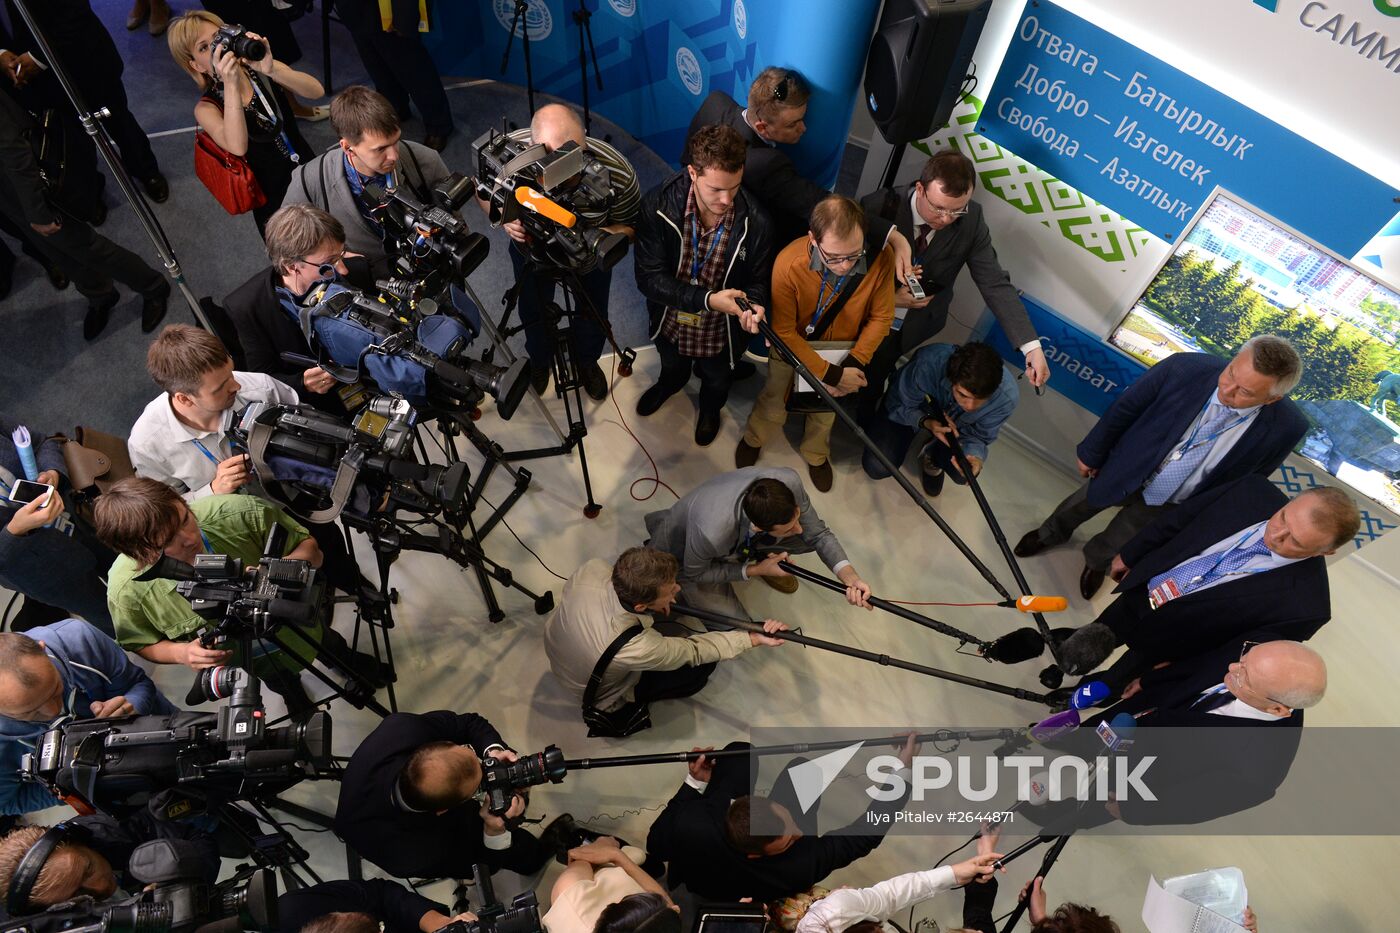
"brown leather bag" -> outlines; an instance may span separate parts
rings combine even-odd
[[[74,436],[55,435],[63,441],[62,450],[69,482],[75,492],[74,501],[68,504],[71,510],[90,522],[92,500],[109,489],[116,481],[136,475],[124,439],[95,429],[79,426],[74,429]]]

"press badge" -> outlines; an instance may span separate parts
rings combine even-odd
[[[684,326],[697,327],[701,326],[701,315],[696,313],[675,311],[675,316],[678,323]]]
[[[1169,578],[1149,591],[1149,603],[1151,608],[1155,610],[1170,601],[1181,596],[1182,592],[1174,579]]]

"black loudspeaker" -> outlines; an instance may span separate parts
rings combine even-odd
[[[924,139],[946,123],[957,100],[991,6],[991,0],[886,0],[867,60],[864,85],[868,110],[885,141],[898,145]]]

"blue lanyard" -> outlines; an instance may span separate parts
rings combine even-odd
[[[807,335],[814,334],[823,316],[835,302],[840,294],[848,275],[839,276],[836,280],[829,300],[823,301],[828,279],[828,274],[825,269],[822,273],[822,278],[818,296],[816,310],[812,319],[804,330]]]
[[[201,527],[200,534],[206,553],[213,554],[214,550],[209,539]]]
[[[1208,399],[1190,435],[1171,459],[1177,459],[1195,447],[1211,443],[1222,434],[1249,419],[1250,415],[1241,415],[1198,442],[1194,441],[1205,420],[1205,414],[1212,402]]]
[[[212,463],[217,467],[220,461],[199,439],[191,439],[191,443]]]
[[[725,226],[722,220],[712,235],[712,239],[708,248],[702,258],[699,252],[699,222],[698,211],[691,215],[692,274],[691,278],[692,284],[699,284],[699,278],[700,272],[708,262],[718,245],[723,235]]]

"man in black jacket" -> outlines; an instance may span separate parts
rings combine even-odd
[[[265,244],[272,266],[257,273],[227,296],[223,305],[233,323],[244,354],[243,369],[265,373],[292,387],[303,401],[331,414],[345,414],[335,379],[319,366],[307,367],[282,360],[283,352],[316,358],[297,319],[296,302],[322,280],[341,276],[356,288],[373,288],[373,277],[368,261],[362,256],[346,254],[344,226],[332,215],[306,203],[284,205],[269,219],[265,232]]]
[[[282,933],[298,933],[313,922],[334,914],[367,918],[370,929],[382,923],[383,933],[432,933],[457,918],[448,915],[448,908],[394,882],[382,879],[328,881],[282,894],[277,901],[278,925]],[[474,918],[469,913],[461,917]]]
[[[390,0],[391,21],[387,27],[383,24],[381,5],[367,0],[334,0],[336,12],[351,34],[359,54],[377,90],[391,102],[402,120],[410,117],[410,100],[418,109],[426,130],[423,144],[433,150],[442,151],[454,126],[451,110],[440,75],[419,34],[420,6],[415,0]]]
[[[649,854],[667,862],[667,880],[671,888],[683,884],[691,894],[709,900],[735,902],[750,897],[758,904],[806,891],[831,873],[870,853],[881,843],[895,813],[903,809],[909,790],[895,800],[877,800],[846,828],[819,836],[815,834],[817,805],[803,813],[790,776],[791,768],[806,761],[800,758],[791,761],[767,797],[754,795],[756,777],[744,755],[714,760],[702,756],[689,763],[689,775],[650,829],[646,847]],[[912,735],[898,754],[906,775],[917,749]],[[731,743],[725,751],[749,747],[744,743]],[[768,834],[781,824],[782,835]]]
[[[423,714],[396,713],[388,717],[357,747],[343,775],[334,826],[336,833],[351,849],[396,877],[471,877],[473,865],[484,862],[493,871],[503,868],[527,875],[537,871],[554,852],[529,832],[506,825],[524,813],[525,799],[517,793],[505,818],[489,813],[484,802],[479,808],[474,799],[482,780],[482,758],[492,757],[513,762],[516,756],[489,722],[479,715],[440,710]]]
[[[1033,385],[1040,386],[1049,378],[1049,369],[1037,335],[1018,292],[997,258],[981,206],[971,200],[977,180],[973,162],[958,151],[938,152],[927,161],[919,179],[904,188],[880,190],[860,200],[868,217],[880,217],[893,224],[913,245],[913,260],[926,298],[914,299],[906,282],[898,282],[895,294],[896,323],[865,369],[870,388],[861,394],[860,413],[864,418],[874,414],[886,380],[898,359],[936,336],[946,324],[957,277],[965,266],[1011,344],[1024,355],[1026,372]]]
[[[790,157],[776,145],[797,143],[805,132],[805,115],[811,91],[802,75],[794,70],[772,67],[762,70],[750,86],[745,109],[722,91],[714,91],[707,97],[691,121],[687,134],[687,141],[703,127],[716,124],[729,126],[737,131],[748,146],[744,169],[744,183],[748,192],[769,212],[774,230],[775,253],[794,240],[805,237],[813,207],[832,192],[802,175]],[[867,238],[878,248],[887,243],[894,247],[897,279],[903,282],[912,271],[910,241],[887,221],[872,216]],[[688,143],[680,161],[690,163]]]
[[[699,447],[713,442],[743,346],[741,330],[756,331],[756,325],[736,302],[744,297],[760,317],[768,299],[772,254],[771,223],[766,213],[742,187],[746,144],[737,132],[727,125],[704,126],[690,139],[688,166],[645,195],[637,226],[635,269],[639,291],[646,297],[654,343],[661,361],[659,380],[638,399],[637,413],[648,417],[688,382],[693,370],[701,381],[695,439]]]
[[[1330,597],[1325,559],[1357,534],[1360,514],[1350,497],[1336,487],[1317,487],[1290,500],[1265,477],[1251,475],[1188,499],[1135,536],[1113,560],[1111,572],[1120,595],[1094,622],[1076,631],[1061,647],[1061,656],[1074,674],[1086,674],[1105,659],[1117,644],[1130,648],[1109,670],[1094,677],[1117,689],[1150,667],[1207,651],[1250,630],[1268,630],[1274,638],[1308,639],[1330,619]]]

